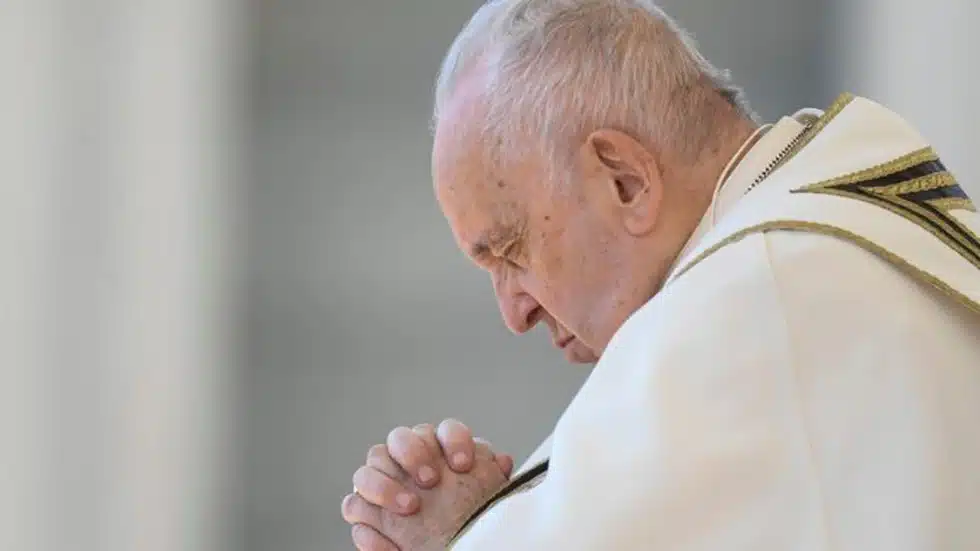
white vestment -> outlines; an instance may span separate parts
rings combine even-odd
[[[626,550],[715,551],[980,551],[980,239],[980,219],[922,137],[896,114],[866,99],[844,96],[825,113],[802,113],[775,123],[734,168],[662,290],[623,325],[537,455],[551,459],[490,504],[453,544],[454,551]]]

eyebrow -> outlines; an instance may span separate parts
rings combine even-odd
[[[485,237],[481,237],[470,247],[469,254],[473,259],[479,259],[484,258],[490,254],[491,248]]]
[[[508,227],[498,226],[493,228],[476,240],[470,248],[469,252],[471,257],[475,259],[480,259],[497,253],[496,249],[513,244],[518,238],[518,231],[514,226]]]

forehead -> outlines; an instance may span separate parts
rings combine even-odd
[[[536,185],[534,157],[529,155],[518,164],[503,166],[495,161],[493,153],[500,141],[485,132],[487,105],[479,72],[462,79],[441,112],[436,126],[433,146],[432,167],[436,195],[460,248],[471,254],[483,247],[492,247],[510,239],[525,224],[528,208],[533,201]]]
[[[481,248],[492,247],[513,238],[526,219],[527,188],[521,182],[520,171],[506,171],[487,163],[486,148],[477,140],[460,139],[457,135],[449,139],[437,131],[433,157],[433,171],[435,191],[440,206],[450,225],[458,245],[469,254],[479,253]]]
[[[515,239],[526,219],[525,210],[513,191],[506,184],[500,185],[502,180],[488,182],[475,179],[459,179],[437,185],[437,198],[459,247],[470,256],[479,257],[493,249]]]

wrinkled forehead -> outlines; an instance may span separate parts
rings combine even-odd
[[[494,241],[504,240],[525,220],[526,204],[530,198],[528,186],[530,159],[522,160],[520,165],[501,166],[494,154],[499,144],[495,137],[486,132],[486,109],[478,79],[464,79],[441,113],[435,129],[432,157],[432,171],[436,196],[441,208],[449,222],[459,247],[470,255],[481,247],[495,245]]]
[[[436,154],[433,168],[435,192],[439,205],[449,224],[459,248],[472,257],[484,249],[496,246],[507,240],[523,223],[526,211],[523,207],[520,187],[509,182],[506,175],[485,163],[483,154],[476,149],[468,153],[456,153],[440,157]],[[455,146],[460,147],[464,145],[458,141]]]
[[[472,257],[479,257],[515,238],[525,219],[525,211],[518,200],[509,193],[506,185],[498,185],[501,181],[487,183],[486,181],[461,179],[437,184],[437,195],[439,204],[450,226],[457,244],[463,252]]]

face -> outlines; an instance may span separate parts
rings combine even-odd
[[[479,167],[466,161],[446,165],[437,161],[437,196],[460,248],[476,265],[488,273],[505,323],[511,331],[521,335],[541,323],[547,326],[554,345],[561,350],[570,362],[589,363],[597,361],[599,352],[584,334],[586,328],[577,325],[578,313],[568,311],[571,306],[586,305],[572,297],[582,297],[590,282],[583,276],[599,274],[598,266],[591,266],[584,247],[573,245],[582,232],[568,224],[568,202],[541,193],[541,187],[516,182],[530,182],[530,174],[516,173],[491,177]]]
[[[476,132],[466,133],[460,121],[445,116],[437,128],[433,153],[433,172],[438,200],[461,250],[490,276],[504,322],[514,333],[525,333],[541,322],[548,326],[555,344],[572,362],[595,362],[624,320],[654,295],[676,251],[684,245],[660,238],[662,188],[658,166],[644,146],[616,131],[600,131],[588,137],[574,156],[571,182],[548,182],[546,160],[530,154],[520,162],[505,167],[488,165],[484,143]]]
[[[585,145],[577,160],[576,182],[546,183],[544,164],[533,158],[505,169],[487,166],[479,140],[448,139],[437,131],[433,160],[437,198],[460,248],[481,268],[489,274],[505,324],[516,333],[525,333],[539,323],[547,324],[554,342],[572,362],[595,362],[621,324],[654,294],[671,260],[658,249],[655,237],[659,210],[659,181],[624,173],[623,154],[608,149],[618,147],[601,136]]]

